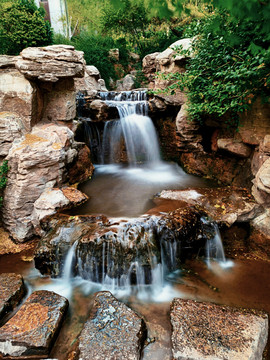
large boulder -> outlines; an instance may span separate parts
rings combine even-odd
[[[68,300],[61,296],[52,292],[43,290],[32,293],[20,309],[0,330],[0,353],[3,357],[34,358],[43,358],[48,356],[51,348],[56,338],[68,306]]]
[[[82,51],[75,51],[75,47],[68,45],[50,45],[52,46],[40,47],[31,47],[24,49],[21,53],[21,58],[17,60],[16,67],[27,79],[34,79],[47,82],[56,82],[60,79],[66,78],[83,77],[84,75],[84,70],[85,62]]]
[[[67,174],[66,166],[72,163],[78,154],[74,140],[74,133],[66,127],[53,124],[40,124],[35,126],[31,133],[14,142],[7,158],[9,162],[9,168],[7,185],[4,194],[3,220],[5,227],[9,230],[12,237],[18,241],[23,241],[31,237],[34,233],[32,221],[32,215],[34,208],[34,203],[39,197],[43,191],[60,185],[66,180]]]
[[[146,326],[144,320],[132,310],[123,303],[120,302],[108,292],[98,292],[95,297],[90,319],[86,322],[82,331],[79,337],[79,356],[80,360],[116,360],[140,360],[141,354],[147,335]]]
[[[171,308],[172,338],[172,346],[173,358],[176,360],[221,360],[226,359],[235,360],[250,359],[263,360],[263,352],[267,342],[268,332],[268,318],[266,314],[258,311],[234,308],[226,306],[222,306],[209,303],[197,302],[192,300],[174,299]]]
[[[224,138],[219,138],[217,141],[217,145],[218,149],[225,151],[237,157],[244,158],[249,158],[251,154],[252,150],[249,146],[238,140],[236,140],[232,138],[228,138],[222,139]]]

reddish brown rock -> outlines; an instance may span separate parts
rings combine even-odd
[[[146,336],[146,326],[143,319],[136,314],[135,312],[119,301],[108,292],[101,292],[96,295],[92,311],[92,316],[86,323],[79,338],[79,356],[80,360],[139,360]]]
[[[17,306],[21,301],[26,292],[26,288],[22,276],[17,274],[11,273],[4,273],[0,275],[0,320],[7,311],[11,310]]]
[[[247,145],[240,141],[233,139],[221,139],[221,138],[217,140],[217,145],[218,149],[226,151],[234,155],[239,157],[248,158],[251,154],[251,148]]]
[[[15,357],[24,359],[31,358],[42,358],[47,357],[59,330],[66,310],[68,306],[68,300],[61,296],[52,292],[43,290],[34,292],[30,296],[20,309],[0,330],[0,354],[5,358]]]
[[[68,170],[68,176],[70,185],[71,184],[80,183],[90,179],[93,174],[94,170],[94,167],[91,161],[89,148],[85,145],[79,149],[77,158],[75,160],[70,166]]]
[[[110,107],[104,102],[106,101],[98,100],[93,100],[89,105],[89,112],[90,116],[93,121],[102,121],[111,120],[119,117],[117,109],[114,107]]]
[[[201,303],[191,300],[174,299],[171,306],[172,342],[173,360],[222,360],[226,359],[235,360],[252,359],[261,360],[264,349],[267,342],[268,330],[268,318],[266,314],[250,310],[243,310],[230,307],[217,305],[209,303]]]
[[[262,208],[255,202],[253,198],[246,189],[230,187],[223,188],[203,188],[184,190],[163,190],[159,196],[162,199],[167,199],[181,201],[185,201],[191,205],[198,205],[214,219],[218,223],[224,223],[230,226],[235,222],[246,222],[252,220],[262,212]]]

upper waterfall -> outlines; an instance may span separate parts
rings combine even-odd
[[[147,95],[145,91],[128,91],[130,92],[113,93],[115,92],[100,93],[101,98],[105,101],[108,106],[116,107],[118,111],[120,119],[106,122],[103,135],[103,144],[104,162],[115,163],[118,155],[123,148],[125,149],[127,157],[128,163],[134,165],[141,163],[147,163],[154,164],[160,162],[160,154],[158,140],[155,128],[151,120],[147,115]]]

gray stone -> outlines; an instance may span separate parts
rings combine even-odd
[[[79,339],[79,359],[82,360],[139,360],[146,336],[146,326],[143,319],[123,303],[120,302],[108,292],[101,292],[96,294],[92,311],[92,316],[85,324]]]
[[[119,80],[116,81],[116,91],[132,91],[130,90],[134,89],[135,81],[135,76],[130,74],[127,74],[123,79]]]
[[[107,91],[106,84],[105,86],[105,81],[101,78],[99,70],[94,66],[86,66],[85,71],[84,77],[75,79],[75,83],[76,93],[81,92],[86,95],[90,95],[95,91]]]
[[[26,293],[26,288],[22,276],[14,273],[2,273],[0,276],[0,319],[9,311],[15,308],[21,301],[23,297]]]
[[[226,359],[235,360],[241,360],[245,359],[254,360],[261,360],[267,342],[268,332],[268,318],[266,314],[250,310],[243,310],[209,303],[197,302],[192,300],[174,299],[171,306],[172,340],[172,346],[173,358],[176,360],[222,360]]]
[[[66,310],[68,306],[68,300],[61,296],[52,292],[43,290],[34,292],[30,296],[20,309],[4,326],[0,328],[0,354],[5,357],[12,356],[10,357],[32,358],[36,357],[36,358],[48,356],[53,343],[55,340]]]

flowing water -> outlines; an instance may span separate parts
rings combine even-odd
[[[176,164],[163,162],[160,157],[157,135],[151,120],[147,115],[146,96],[144,92],[131,92],[118,95],[107,93],[102,95],[109,106],[116,106],[119,112],[119,119],[106,122],[102,136],[94,126],[89,131],[89,120],[84,122],[90,143],[95,138],[94,144],[100,154],[96,158],[95,173],[92,179],[80,188],[91,198],[87,204],[76,210],[73,214],[103,214],[111,217],[114,222],[120,217],[130,222],[153,207],[152,196],[164,189],[180,189],[197,186],[208,186],[205,182],[193,176],[188,175]],[[71,309],[51,356],[64,360],[89,313],[89,300],[94,292],[102,290],[109,290],[137,310],[146,317],[150,337],[156,337],[157,341],[144,352],[143,359],[171,359],[168,312],[169,301],[174,297],[200,298],[205,299],[208,295],[199,297],[197,292],[198,284],[192,284],[200,281],[196,278],[185,280],[178,268],[176,256],[179,251],[179,243],[175,241],[161,241],[161,262],[155,256],[151,256],[151,283],[147,285],[145,269],[141,266],[139,258],[130,263],[127,273],[115,278],[110,276],[105,264],[115,265],[108,257],[110,253],[113,259],[115,249],[107,243],[103,244],[102,268],[101,277],[97,267],[97,261],[94,254],[89,254],[87,262],[82,262],[76,241],[67,252],[61,279],[55,279],[45,276],[41,276],[31,263],[24,275],[30,291],[37,289],[49,289],[68,297],[71,303]],[[218,228],[211,222],[200,219],[214,234],[206,243],[206,262],[208,270],[200,263],[203,271],[212,274],[222,274],[222,278],[232,274],[232,267],[224,269],[227,265]],[[78,277],[73,276],[74,261],[78,261]],[[118,163],[123,148],[125,156],[125,163]],[[216,293],[209,295],[210,299],[216,299]],[[210,280],[218,283],[216,275]],[[5,261],[5,271],[8,271],[7,261]],[[207,293],[208,287],[201,290]]]

